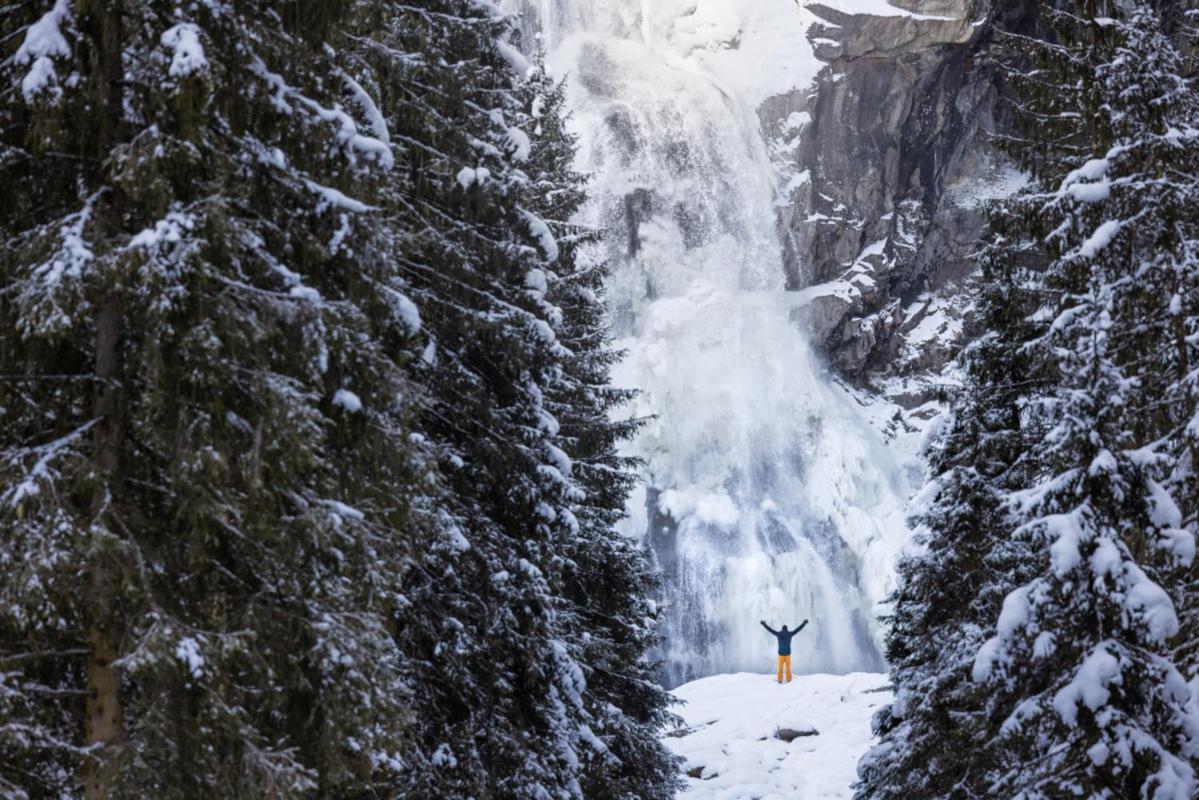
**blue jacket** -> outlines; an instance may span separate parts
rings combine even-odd
[[[806,619],[801,625],[791,630],[777,631],[771,628],[763,622],[761,622],[763,627],[777,638],[778,644],[778,655],[783,656],[791,655],[791,640],[794,635],[798,633],[809,623]]]

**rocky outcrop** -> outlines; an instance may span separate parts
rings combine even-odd
[[[779,219],[791,289],[805,288],[806,299],[798,312],[835,369],[852,380],[867,384],[881,375],[928,371],[943,365],[969,326],[969,303],[962,300],[972,267],[969,257],[984,226],[980,208],[986,199],[1014,192],[1024,179],[990,144],[988,134],[995,129],[996,84],[991,69],[975,56],[987,28],[987,0],[898,0],[889,8],[880,0],[874,14],[849,14],[815,2],[806,7],[821,20],[807,31],[815,52],[826,64],[814,88],[768,99],[759,114],[783,179],[783,205]],[[925,321],[935,308],[940,329]],[[905,336],[914,330],[924,337],[910,343]]]

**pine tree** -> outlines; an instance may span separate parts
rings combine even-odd
[[[349,11],[348,4],[286,5],[129,2],[84,5],[59,1],[6,7],[4,29],[15,31],[1,122],[6,191],[0,211],[5,247],[0,260],[0,485],[0,556],[7,576],[0,589],[0,659],[5,717],[0,726],[0,782],[6,797],[222,797],[371,796],[394,777],[405,738],[409,690],[392,622],[407,604],[399,591],[409,554],[410,496],[428,472],[409,443],[414,395],[404,365],[416,320],[387,261],[388,241],[375,232],[375,198],[395,159],[389,145],[340,108],[345,90],[327,40]]]
[[[997,614],[1003,599],[1030,570],[1028,549],[1000,535],[1007,513],[1003,505],[1004,492],[1021,484],[1033,467],[1028,452],[1038,433],[1037,422],[1022,414],[1022,404],[1045,389],[1050,377],[1026,356],[1023,344],[1042,334],[1045,326],[1032,315],[1040,302],[1037,293],[1028,289],[1033,272],[1010,257],[1029,245],[1009,220],[1020,212],[1021,199],[998,203],[991,211],[994,240],[983,252],[979,324],[989,332],[962,353],[965,383],[955,392],[951,411],[927,454],[931,478],[911,507],[919,551],[903,556],[898,565],[898,588],[891,599],[886,655],[897,698],[875,716],[874,728],[880,742],[861,760],[855,798],[953,798],[985,795],[989,773],[985,690],[970,678],[974,656],[987,637],[983,625]]]
[[[653,616],[645,596],[653,582],[640,552],[611,529],[633,478],[612,448],[631,428],[607,421],[602,413],[625,398],[605,386],[612,355],[601,327],[603,270],[576,264],[577,240],[565,221],[581,199],[581,183],[569,170],[573,144],[563,137],[559,96],[544,90],[512,36],[511,22],[477,3],[448,0],[405,6],[396,17],[363,25],[358,56],[384,101],[379,106],[400,145],[400,181],[387,199],[403,233],[392,258],[409,281],[424,324],[426,347],[413,373],[427,389],[419,429],[445,476],[445,493],[429,511],[436,525],[405,591],[414,606],[399,634],[413,661],[416,746],[400,789],[411,797],[669,796],[674,782],[672,763],[653,733],[665,717],[666,694],[647,680],[651,668],[638,662],[653,641]]]
[[[565,129],[565,87],[538,69],[528,78],[529,111],[539,146],[534,150],[528,169],[535,184],[546,188],[531,208],[561,230],[559,259],[546,274],[545,297],[560,311],[563,322],[558,337],[568,352],[561,379],[546,394],[546,407],[556,420],[582,496],[570,509],[571,536],[564,542],[562,572],[564,604],[561,619],[586,679],[585,705],[593,721],[589,727],[603,745],[584,762],[582,785],[584,797],[673,798],[678,783],[678,766],[662,747],[657,733],[675,721],[666,711],[671,700],[658,681],[660,664],[646,657],[657,645],[658,610],[650,598],[659,590],[658,574],[652,569],[645,543],[616,532],[636,479],[637,461],[620,455],[617,447],[640,427],[638,419],[614,420],[614,413],[634,398],[634,392],[610,386],[610,369],[622,355],[612,348],[603,301],[609,263],[597,257],[598,232],[569,224],[585,199],[585,179],[572,168],[576,138]],[[542,276],[535,275],[531,291],[542,292]]]
[[[1199,726],[1188,707],[1189,690],[1170,658],[1168,640],[1180,630],[1171,593],[1180,594],[1170,572],[1194,559],[1194,542],[1163,479],[1172,472],[1169,442],[1178,414],[1162,403],[1159,363],[1175,359],[1171,308],[1181,303],[1160,288],[1192,268],[1176,258],[1196,216],[1177,202],[1193,190],[1194,172],[1171,175],[1167,151],[1193,165],[1195,121],[1192,94],[1180,76],[1176,51],[1150,8],[1135,5],[1117,17],[1097,15],[1082,19],[1092,46],[1081,51],[1097,68],[1088,88],[1100,117],[1094,144],[1107,155],[1080,163],[1042,203],[1040,214],[1053,229],[1046,242],[1051,261],[1042,280],[1053,319],[1045,336],[1030,345],[1031,356],[1052,366],[1059,377],[1052,393],[1029,408],[1052,425],[1035,449],[1040,463],[1037,480],[1005,501],[1016,517],[1014,535],[1044,553],[1041,573],[1006,597],[995,634],[980,650],[972,672],[989,691],[988,710],[1003,752],[990,790],[1006,796],[1038,797],[1058,796],[1188,798],[1196,789],[1193,769]]]
[[[1177,500],[1190,497],[1185,425],[1195,409],[1187,328],[1192,325],[1194,212],[1193,92],[1182,79],[1176,51],[1151,12],[1141,7],[1118,19],[1084,4],[1070,11],[1046,7],[1046,36],[1002,35],[1015,133],[1001,141],[1038,182],[991,212],[996,243],[984,251],[984,274],[1010,277],[984,298],[981,322],[991,332],[966,355],[970,378],[956,402],[948,433],[932,464],[937,477],[923,493],[931,503],[921,516],[927,552],[903,561],[888,648],[898,699],[875,720],[883,740],[862,762],[858,796],[1182,797],[1192,790],[1195,727],[1184,705],[1188,695],[1164,641],[1179,627],[1168,595],[1154,579],[1180,597],[1194,545]],[[997,617],[999,634],[983,642]]]
[[[0,163],[15,190],[0,200],[0,564],[14,577],[0,591],[0,797],[671,797],[677,772],[655,732],[671,718],[647,653],[655,643],[654,577],[641,547],[614,530],[635,477],[616,447],[638,424],[609,418],[629,395],[607,385],[613,353],[602,317],[605,267],[579,255],[591,235],[567,223],[585,197],[563,121],[562,90],[528,65],[507,18],[469,1],[189,4],[137,0],[83,5],[61,0],[0,8],[8,31]]]

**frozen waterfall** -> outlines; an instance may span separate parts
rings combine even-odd
[[[880,669],[878,605],[891,585],[892,562],[906,535],[902,516],[908,488],[895,458],[846,392],[831,384],[793,317],[796,294],[786,292],[776,221],[776,181],[755,111],[763,96],[810,79],[815,71],[795,0],[530,0],[525,7],[527,35],[536,31],[553,74],[567,78],[573,128],[580,137],[580,168],[594,176],[588,222],[609,230],[602,256],[613,260],[610,300],[614,329],[627,356],[614,378],[642,392],[633,414],[654,417],[630,448],[646,462],[646,482],[631,508],[630,533],[647,538],[665,575],[667,680],[672,685],[711,673],[772,669],[773,641],[757,624],[812,623],[796,641],[796,671],[843,672]]]

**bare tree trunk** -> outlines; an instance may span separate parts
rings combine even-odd
[[[87,637],[91,650],[87,660],[87,693],[85,705],[85,745],[97,748],[84,763],[85,800],[104,800],[112,786],[111,749],[120,743],[122,736],[122,708],[119,669],[113,665],[117,652],[111,616],[111,588],[102,555],[90,570],[89,600],[91,609]],[[96,398],[95,411],[100,420],[94,430],[95,461],[100,471],[108,477],[97,501],[97,512],[110,498],[102,496],[118,478],[120,466],[120,449],[123,436],[120,389],[121,358],[120,351],[121,313],[119,300],[114,294],[105,299],[97,314],[95,368],[100,387]]]
[[[119,654],[119,632],[112,569],[102,548],[90,565],[86,638],[91,649],[87,661],[87,692],[85,704],[84,744],[93,750],[83,764],[84,800],[105,800],[116,786],[116,760],[123,737],[123,712],[120,669],[113,664]],[[123,326],[119,279],[115,274],[98,306],[95,331],[95,372],[98,390],[95,398],[94,459],[103,480],[94,501],[94,512],[100,516],[112,514],[120,493],[121,453],[124,437],[121,339]],[[96,9],[88,23],[93,27],[106,94],[105,122],[97,133],[97,146],[102,160],[120,139],[124,119],[121,2],[109,2]],[[97,238],[109,239],[120,231],[119,199],[112,190],[102,200],[97,219]]]

